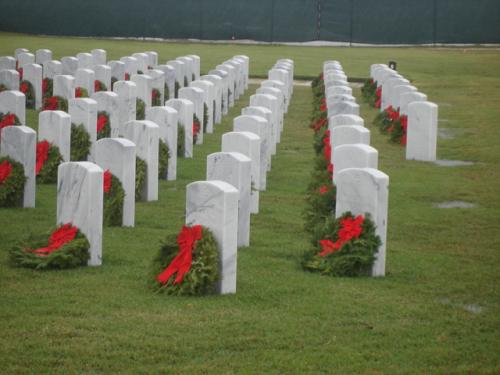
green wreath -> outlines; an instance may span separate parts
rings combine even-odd
[[[90,136],[85,128],[82,124],[77,125],[72,122],[71,129],[71,142],[70,161],[86,161],[90,150],[91,143]]]
[[[377,87],[377,83],[371,79],[367,79],[364,84],[362,88],[361,87],[362,96],[365,102],[369,103],[372,106],[374,106],[377,99],[376,93]]]
[[[0,113],[0,130],[4,127],[12,125],[21,125],[21,123],[18,117],[14,114],[10,112],[5,113],[1,112]],[[8,116],[11,117],[10,121],[7,121],[9,120],[5,118]],[[9,122],[7,124],[3,124],[4,120]]]
[[[168,236],[161,246],[159,253],[153,261],[152,270],[150,278],[151,282],[151,286],[155,292],[178,296],[185,295],[204,295],[214,293],[216,289],[216,283],[219,277],[219,258],[217,246],[214,236],[207,227],[203,227],[202,232],[202,238],[195,243],[192,253],[192,262],[190,270],[184,276],[183,281],[178,284],[174,284],[172,277],[164,286],[155,279],[172,261],[178,254],[179,248],[177,241],[177,235],[172,235]]]
[[[103,82],[99,80],[95,80],[94,83],[94,90],[95,92],[108,91],[106,86]]]
[[[10,259],[12,264],[18,267],[32,268],[37,270],[54,269],[60,269],[73,268],[86,265],[90,257],[89,251],[90,245],[84,234],[78,231],[75,237],[72,241],[66,243],[56,250],[45,256],[40,256],[29,250],[42,248],[47,246],[47,234],[39,235],[30,234],[26,239],[11,249],[9,253]],[[54,231],[51,231],[48,236],[50,236]],[[56,230],[62,227],[60,225]]]
[[[89,97],[87,89],[82,87],[76,87],[75,90],[75,97],[78,98],[87,98]]]
[[[145,118],[145,103],[142,99],[138,98],[136,100],[136,120],[144,120]]]
[[[160,106],[162,105],[161,100],[161,94],[160,90],[159,90],[155,88],[155,89],[152,90],[152,106]]]
[[[60,96],[52,96],[50,97],[45,97],[43,101],[43,110],[60,110],[66,112],[68,112],[68,100]]]
[[[185,155],[185,130],[183,125],[179,123],[178,122],[178,126],[177,145],[177,156],[180,157],[184,157]]]
[[[160,139],[159,142],[159,150],[158,171],[158,175],[159,179],[167,179],[168,171],[168,164],[170,155],[170,151],[168,146],[164,141]]]
[[[63,161],[61,154],[58,147],[56,145],[50,144],[48,153],[48,157],[39,172],[36,178],[38,183],[45,184],[51,184],[57,182],[58,172],[58,167]]]
[[[319,272],[324,275],[335,276],[347,276],[351,277],[356,276],[370,275],[373,264],[376,258],[376,255],[381,243],[380,237],[375,233],[375,225],[371,219],[369,213],[365,215],[363,223],[361,225],[362,231],[359,236],[342,243],[340,249],[323,256],[319,255],[322,250],[320,243],[321,240],[328,240],[333,243],[339,240],[339,232],[343,219],[356,219],[350,212],[346,212],[339,219],[329,218],[321,229],[316,232],[313,238],[313,247],[304,253],[302,261],[302,267],[308,271]]]
[[[203,111],[204,120],[203,123],[203,132],[205,133],[207,132],[208,120],[208,107],[204,102],[203,107],[204,108]]]
[[[0,185],[0,207],[17,207],[22,206],[22,203],[24,195],[24,188],[27,178],[25,177],[23,165],[9,157],[0,157],[0,165],[6,161],[12,166],[12,170],[6,179]]]
[[[26,108],[31,109],[35,109],[35,91],[33,86],[31,82],[27,80],[22,80],[20,84],[20,91],[25,95],[26,101]]]
[[[197,114],[193,114],[193,145],[196,144],[198,138],[198,134],[202,131],[200,121],[196,115]],[[198,131],[196,133],[195,130],[197,127]]]
[[[111,186],[109,191],[103,193],[103,222],[105,226],[121,226],[123,222],[123,205],[125,194],[124,190],[120,181],[117,177],[111,174]]]
[[[42,84],[42,95],[44,99],[53,96],[53,79],[49,78],[44,78]]]
[[[103,127],[99,130],[98,128],[97,133],[97,140],[104,138],[108,138],[111,136],[111,132],[110,117],[109,113],[105,111],[99,111],[97,115],[97,123],[98,127],[103,125]],[[99,124],[100,120],[104,122],[104,124]]]
[[[181,87],[180,88],[180,83],[177,81],[175,81],[175,87],[174,91],[175,95],[175,98],[178,98],[178,93]]]
[[[146,180],[147,166],[146,162],[142,159],[138,157],[136,157],[136,165],[135,188],[135,199],[136,201],[140,201],[142,197],[142,193],[144,186]]]
[[[373,124],[378,127],[381,133],[383,134],[387,134],[388,130],[391,126],[392,125],[392,121],[387,110],[383,110],[383,111],[378,113],[373,121]]]
[[[165,101],[169,99],[170,98],[169,94],[169,90],[168,85],[169,84],[165,83],[164,88],[164,99]]]

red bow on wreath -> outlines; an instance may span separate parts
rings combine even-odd
[[[343,244],[349,241],[354,238],[358,238],[363,232],[362,225],[364,221],[364,217],[360,215],[353,219],[348,217],[340,221],[341,227],[338,233],[338,239],[335,243],[330,240],[320,240],[319,242],[323,250],[319,253],[319,256],[325,256],[341,249]]]
[[[48,159],[48,155],[50,147],[50,145],[48,141],[44,140],[45,141],[38,142],[36,148],[36,165],[35,169],[36,175],[38,175],[43,167],[43,166]]]
[[[49,239],[48,243],[48,247],[38,249],[31,251],[40,256],[46,256],[50,254],[61,247],[65,244],[73,240],[78,232],[78,228],[73,226],[70,224],[64,224],[64,225],[52,233]]]
[[[12,165],[7,161],[9,160],[4,160],[0,165],[0,184],[3,184],[6,179],[7,181],[7,179],[12,171]]]
[[[174,273],[178,273],[173,283],[176,284],[181,283],[185,274],[190,270],[192,262],[192,251],[196,242],[202,238],[202,225],[196,225],[192,227],[184,226],[178,236],[177,241],[179,247],[179,251],[177,255],[163,272],[157,276],[156,280],[163,285],[167,283]]]

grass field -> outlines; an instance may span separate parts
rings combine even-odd
[[[164,236],[178,231],[183,221],[186,183],[205,178],[206,154],[220,150],[221,134],[232,129],[232,121],[258,86],[252,86],[203,144],[195,147],[195,159],[181,159],[178,164],[178,181],[160,183],[160,201],[136,205],[136,228],[104,228],[103,267],[54,272],[38,272],[10,267],[7,254],[14,243],[28,232],[44,232],[55,224],[56,194],[55,185],[37,185],[36,209],[0,209],[0,370],[6,374],[108,373],[185,374],[495,374],[500,372],[499,306],[500,234],[500,51],[486,49],[354,48],[181,44],[42,37],[0,33],[0,55],[12,55],[16,47],[53,49],[55,58],[95,48],[106,48],[109,59],[144,50],[157,50],[162,62],[190,52],[201,56],[203,73],[233,55],[243,53],[251,57],[251,76],[264,76],[277,58],[294,58],[297,76],[312,78],[318,74],[325,59],[339,59],[349,77],[368,77],[370,64],[396,59],[400,72],[439,106],[440,127],[456,138],[438,141],[438,158],[475,161],[473,166],[447,168],[428,163],[404,161],[404,149],[391,143],[370,124],[376,112],[364,104],[361,113],[372,132],[372,145],[379,150],[379,168],[390,176],[390,195],[386,278],[329,278],[303,272],[299,265],[300,256],[308,246],[308,238],[302,227],[303,196],[312,170],[312,133],[308,126],[312,97],[310,87],[296,87],[266,192],[261,193],[261,213],[252,217],[251,246],[238,252],[238,294],[197,298],[176,298],[154,295],[146,288],[149,266]],[[477,204],[473,209],[437,209],[432,204],[456,199]],[[37,128],[37,114],[30,110],[28,125]],[[359,89],[354,92],[362,104]]]

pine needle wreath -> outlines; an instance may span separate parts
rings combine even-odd
[[[370,79],[366,80],[361,90],[364,101],[370,104],[370,106],[374,107],[377,100],[378,99],[376,93],[377,87],[377,83],[372,80],[373,79]]]
[[[341,217],[336,219],[332,218],[327,220],[322,228],[315,233],[313,239],[313,247],[309,250],[305,252],[302,261],[302,267],[308,271],[319,272],[324,275],[335,276],[345,276],[352,277],[357,276],[370,275],[373,264],[376,258],[376,255],[381,243],[380,237],[375,234],[375,225],[368,214],[365,215],[361,225],[361,233],[357,236],[351,238],[344,242],[341,242],[339,231],[344,230],[342,224],[343,220],[347,220],[353,222],[357,221],[358,217],[354,217],[350,212],[346,212]],[[335,244],[340,244],[337,250],[334,246],[329,249],[331,252],[325,252],[325,248]]]
[[[183,125],[179,123],[178,124],[177,144],[177,156],[180,157],[184,157],[185,155],[185,130]]]
[[[99,111],[97,115],[97,139],[108,138],[111,136],[111,132],[110,117],[109,113],[105,111]]]
[[[44,78],[42,82],[42,93],[43,99],[48,98],[53,96],[53,79],[49,78]]]
[[[175,88],[174,90],[175,94],[175,98],[178,98],[178,93],[180,89],[180,83],[177,81],[175,81]]]
[[[152,90],[152,106],[160,106],[162,105],[161,100],[161,92],[157,89],[156,88]]]
[[[208,107],[204,102],[203,107],[203,114],[204,118],[203,125],[203,132],[205,133],[207,132],[208,120]]]
[[[43,103],[43,110],[60,110],[66,112],[68,112],[68,101],[64,98],[60,96],[50,96],[52,97],[48,97],[44,98]]]
[[[56,250],[44,256],[39,255],[32,250],[43,248],[48,245],[47,237],[51,235],[64,226],[60,226],[47,234],[39,235],[35,235],[31,234],[20,243],[12,248],[9,254],[11,262],[14,266],[30,268],[38,270],[55,269],[62,269],[73,268],[86,265],[90,257],[89,251],[90,245],[84,234],[78,230],[73,240],[64,244]]]
[[[104,178],[110,178],[110,183],[109,190],[106,192],[104,188],[103,203],[103,224],[106,226],[121,226],[123,222],[123,205],[125,194],[124,190],[120,181],[117,177],[107,171],[104,173],[109,173],[109,177]]]
[[[170,151],[168,146],[164,141],[160,139],[159,142],[159,150],[158,171],[158,175],[159,179],[167,179],[168,171],[168,164],[170,155]]]
[[[145,118],[145,103],[142,99],[138,98],[136,100],[136,120],[144,120]]]
[[[20,84],[20,91],[25,95],[26,101],[26,108],[31,109],[35,109],[35,93],[34,88],[31,82],[26,80],[22,80]]]
[[[138,157],[136,157],[136,165],[135,188],[135,200],[139,202],[142,198],[142,191],[143,191],[146,180],[147,166],[146,162],[142,159]]]
[[[90,150],[91,143],[90,136],[85,128],[82,124],[77,125],[72,122],[71,131],[71,148],[70,157],[71,161],[86,161]]]
[[[24,194],[24,188],[27,178],[25,177],[23,165],[9,157],[0,157],[0,171],[4,171],[4,172],[0,172],[0,207],[18,207],[22,205]],[[10,170],[6,174],[4,168]]]
[[[193,144],[197,144],[196,143],[198,139],[198,135],[201,130],[201,128],[200,121],[196,115],[197,114],[193,114],[193,123],[192,127],[193,135]]]
[[[5,113],[0,112],[0,132],[4,127],[21,125],[21,123],[18,117],[14,114],[9,112]]]
[[[172,261],[177,255],[179,251],[179,247],[177,241],[177,235],[169,235],[162,244],[159,253],[153,261],[150,279],[150,283],[153,290],[158,293],[163,293],[168,295],[183,296],[204,295],[214,293],[216,289],[216,283],[219,277],[219,258],[216,241],[209,229],[203,227],[202,232],[202,238],[195,243],[192,253],[192,262],[191,267],[188,272],[184,275],[182,282],[175,285],[172,277],[164,286],[155,279]]]
[[[46,184],[52,184],[57,182],[58,171],[58,167],[63,161],[61,154],[58,147],[56,145],[50,144],[48,149],[47,158],[44,162],[36,177],[37,183]],[[38,150],[38,144],[37,147],[37,163],[39,162],[38,158],[40,157]]]
[[[89,97],[87,89],[82,87],[76,87],[75,90],[75,98],[87,98]]]
[[[106,86],[103,82],[99,80],[95,80],[94,83],[94,92],[108,91]]]

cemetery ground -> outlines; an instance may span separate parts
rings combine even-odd
[[[251,86],[212,134],[205,137],[203,145],[194,147],[194,159],[178,159],[178,181],[160,181],[158,202],[136,204],[136,228],[104,227],[102,267],[42,272],[10,267],[7,254],[16,241],[30,232],[46,232],[55,225],[56,185],[37,185],[36,209],[0,209],[0,367],[3,373],[135,373],[204,374],[209,373],[278,374],[327,373],[350,374],[435,373],[472,374],[500,372],[499,348],[500,184],[500,51],[487,49],[369,48],[348,48],[190,44],[42,37],[0,33],[0,55],[10,55],[16,47],[52,49],[56,58],[95,48],[106,48],[109,59],[144,50],[157,50],[161,62],[179,55],[195,53],[201,57],[201,73],[232,55],[243,53],[250,57],[250,75],[256,77],[263,76],[275,60],[284,57],[294,59],[296,78],[312,78],[320,73],[323,60],[338,59],[349,77],[368,77],[370,63],[397,61],[399,70],[439,105],[438,159],[474,161],[471,166],[441,167],[431,163],[405,161],[404,147],[392,144],[370,124],[377,111],[363,104],[360,113],[371,132],[371,144],[379,150],[379,169],[390,176],[386,278],[331,278],[301,271],[299,258],[309,246],[301,215],[313,161],[312,132],[308,127],[312,98],[311,88],[296,85],[280,144],[269,174],[267,191],[261,193],[260,214],[252,216],[251,246],[238,251],[238,279],[236,295],[180,298],[152,294],[147,284],[152,260],[166,234],[177,233],[183,223],[186,184],[205,178],[206,155],[219,150],[222,133],[232,130],[232,121],[258,86]],[[476,208],[436,208],[436,203],[460,201],[476,204]],[[27,110],[28,125],[37,128],[37,113]],[[353,90],[361,105],[360,89]]]

